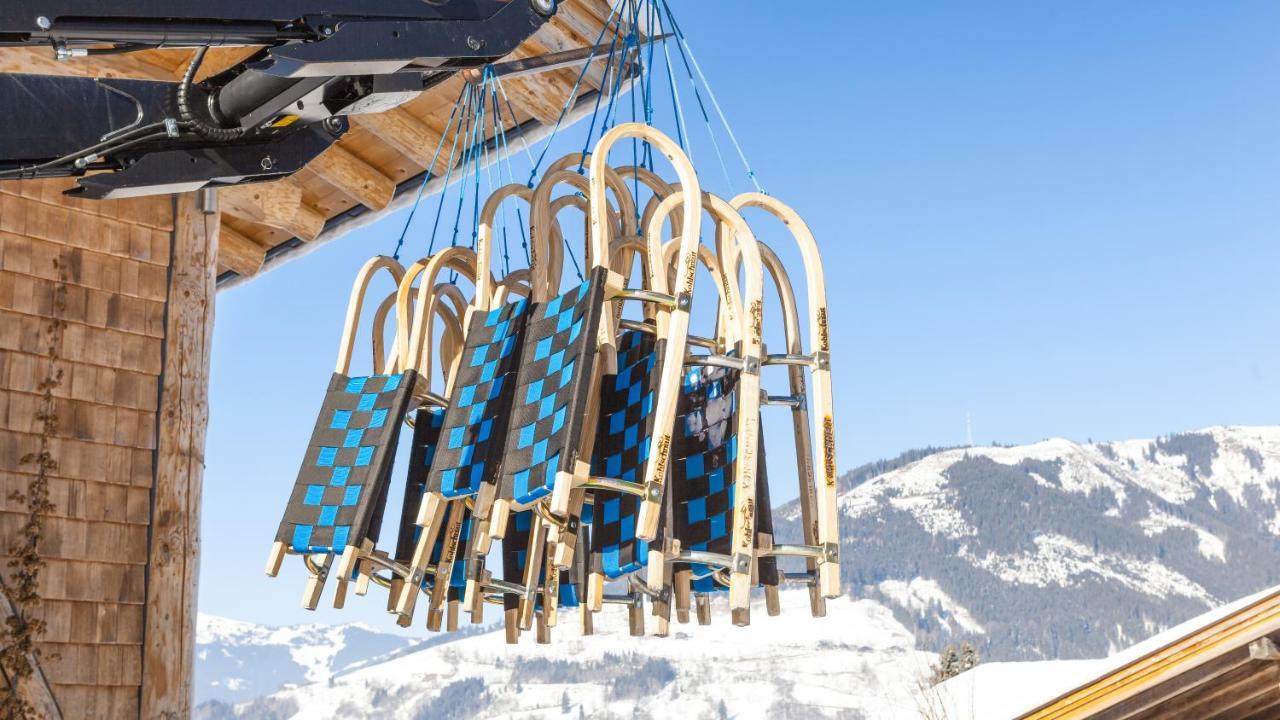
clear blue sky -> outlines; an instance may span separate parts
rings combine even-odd
[[[673,1],[673,6],[759,177],[770,192],[796,205],[819,237],[828,274],[836,375],[838,450],[842,469],[915,446],[964,443],[966,413],[971,414],[975,441],[1017,443],[1058,435],[1078,440],[1143,437],[1211,424],[1274,424],[1280,403],[1280,113],[1280,6],[1270,2],[766,2],[762,0]],[[404,220],[397,214],[218,298],[204,500],[201,610],[264,623],[364,620],[392,628],[374,597],[355,600],[346,612],[298,610],[303,575],[294,561],[279,579],[267,580],[261,570],[330,374],[351,277],[369,255],[389,252]],[[702,174],[712,184],[720,168],[694,137]],[[422,254],[426,240],[415,230],[405,255]],[[773,480],[780,500],[795,496],[787,481]],[[784,445],[770,441],[771,455],[783,456]],[[387,526],[399,516],[393,499]]]

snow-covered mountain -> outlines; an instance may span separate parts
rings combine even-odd
[[[331,676],[351,666],[367,663],[405,649],[415,644],[411,639],[383,633],[362,624],[338,625],[302,625],[286,627],[269,627],[201,614],[197,622],[196,701],[215,700],[237,702],[273,692],[287,684],[304,684],[327,681]]]
[[[829,603],[826,618],[810,618],[807,592],[790,590],[783,592],[783,613],[769,618],[762,607],[754,608],[750,629],[731,626],[726,608],[716,608],[711,626],[677,625],[666,639],[628,636],[625,607],[607,606],[596,622],[596,634],[585,638],[576,631],[573,614],[565,613],[551,645],[536,645],[528,635],[516,646],[505,645],[502,631],[494,631],[416,651],[315,684],[288,689],[237,707],[205,705],[197,715],[207,720],[285,718],[377,718],[449,720],[455,718],[525,719],[558,718],[670,718],[695,719],[836,718],[843,720],[917,718],[920,676],[926,675],[935,655],[913,650],[912,634],[876,601],[841,598]]]
[[[567,615],[550,646],[506,646],[500,633],[432,637],[415,646],[362,626],[266,629],[212,618],[201,622],[199,696],[240,704],[206,704],[197,715],[207,720],[278,718],[650,717],[655,718],[918,717],[929,696],[920,689],[936,651],[948,643],[972,640],[985,660],[1101,657],[1231,600],[1280,582],[1280,427],[1216,427],[1149,440],[1082,444],[1056,439],[1025,446],[916,451],[851,472],[841,479],[842,564],[849,597],[831,602],[827,619],[810,619],[802,592],[786,591],[782,617],[770,618],[758,608],[750,628],[734,628],[720,611],[710,627],[674,626],[671,639],[628,637],[624,611],[613,606],[597,624],[598,635],[582,639]],[[784,543],[799,537],[795,506],[778,508],[777,534]],[[281,682],[299,685],[274,692]]]
[[[1262,427],[1216,427],[1149,440],[1081,444],[1058,438],[1020,447],[976,447],[938,451],[848,487],[841,495],[842,574],[853,595],[881,600],[931,649],[965,636],[974,640],[988,659],[1082,658],[1103,656],[1217,605],[1280,582],[1280,427]],[[799,535],[795,506],[780,509],[787,519],[777,532],[785,541]]]

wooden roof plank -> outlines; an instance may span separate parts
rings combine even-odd
[[[1280,688],[1274,682],[1260,690],[1257,694],[1243,694],[1226,699],[1224,703],[1214,706],[1208,715],[1185,715],[1181,717],[1200,717],[1206,720],[1246,720],[1254,718],[1275,718],[1274,709],[1280,705]]]
[[[355,123],[391,146],[423,168],[430,167],[441,138],[441,134],[403,108],[396,108],[383,113],[359,115],[354,116]],[[436,174],[446,171],[446,159],[441,152],[432,171]]]
[[[256,183],[225,188],[219,191],[223,210],[232,215],[280,229],[305,240],[315,239],[323,229],[325,218],[318,212],[302,203],[302,187],[290,177],[271,182]]]
[[[1052,718],[1091,717],[1164,682],[1230,653],[1258,638],[1280,630],[1280,589],[1274,589],[1267,594],[1159,649],[1132,661],[1100,678],[1072,690],[1022,716],[1025,720],[1048,720]]]
[[[368,164],[339,144],[335,144],[313,160],[308,167],[322,179],[335,187],[354,200],[374,210],[382,210],[389,205],[395,194],[396,184],[376,168]]]

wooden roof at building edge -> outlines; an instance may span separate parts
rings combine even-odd
[[[1200,720],[1266,720],[1280,716],[1280,585],[1213,611],[1119,654],[1113,668],[1020,716],[1018,720],[1177,720],[1188,717]]]
[[[456,74],[385,114],[352,116],[350,132],[295,175],[280,180],[221,189],[218,197],[223,219],[219,237],[218,288],[223,289],[245,281],[413,202],[465,79]],[[46,48],[0,48],[0,73],[29,73],[177,81],[195,53],[191,50],[165,49],[57,61]],[[507,152],[515,152],[522,142],[532,143],[548,135],[568,100],[582,67],[578,66],[509,78],[503,81],[516,116],[504,119]],[[593,46],[611,12],[610,0],[561,0],[556,15],[505,59],[519,59]],[[561,125],[568,125],[591,112],[604,72],[602,57],[592,62]],[[210,49],[197,80],[228,68],[255,52],[257,48],[223,47]],[[440,191],[443,182],[444,160],[439,158],[424,195]],[[503,156],[490,134],[490,162]]]

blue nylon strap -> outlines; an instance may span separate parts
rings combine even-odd
[[[440,221],[453,170],[458,141],[463,134],[462,120],[465,116],[467,123],[471,122],[469,113],[472,97],[469,84],[464,90],[466,98],[454,135],[450,151],[446,173],[437,206],[437,212],[433,224],[427,253],[428,257],[433,253]]]
[[[546,140],[539,156],[532,169],[528,183],[529,187],[533,187],[535,178],[552,142],[557,134],[569,109],[577,97],[579,88],[591,63],[594,59],[596,50],[600,45],[605,33],[618,12],[618,8],[612,9],[603,26],[582,69],[571,90],[569,96],[556,121],[550,134]]]
[[[392,255],[394,259],[399,260],[399,254],[420,203],[426,187],[430,179],[436,177],[435,170],[437,160],[462,106],[466,88],[464,87],[459,93],[449,118],[432,157],[431,163],[425,170],[409,214],[403,227]]]
[[[741,146],[716,98],[712,89],[696,59],[684,33],[676,21],[666,0],[660,0],[665,11],[670,20],[683,57],[687,50],[688,60],[692,65],[707,92],[709,98],[747,173],[757,191],[766,194],[757,177],[750,165]]]

